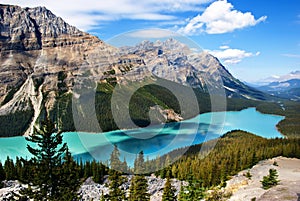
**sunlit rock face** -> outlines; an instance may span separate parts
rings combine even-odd
[[[106,66],[101,64],[107,62],[111,54],[115,54],[116,49],[104,43],[96,37],[81,31],[74,27],[69,25],[60,18],[56,16],[44,7],[30,8],[23,8],[15,6],[0,5],[0,17],[0,45],[1,49],[0,72],[0,102],[4,106],[7,102],[3,103],[8,92],[15,93],[19,92],[20,95],[16,101],[29,101],[33,104],[29,97],[22,97],[32,95],[37,97],[40,85],[42,93],[48,92],[49,103],[54,101],[55,95],[53,92],[58,91],[58,83],[63,81],[67,91],[71,89],[75,76],[86,73],[90,76],[100,76]],[[9,112],[13,110],[24,109],[16,106],[12,101],[9,105],[13,105],[15,107],[5,107],[5,112]],[[25,108],[31,104],[22,104]],[[51,103],[47,105],[51,107]]]

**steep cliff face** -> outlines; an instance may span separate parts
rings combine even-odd
[[[107,64],[114,56],[116,49],[104,43],[96,37],[86,33],[82,32],[76,28],[65,23],[61,18],[57,17],[50,11],[43,7],[31,8],[23,8],[16,6],[0,5],[0,58],[0,102],[1,106],[0,111],[1,115],[29,109],[35,109],[33,120],[38,116],[43,106],[48,110],[52,109],[59,91],[64,87],[64,92],[69,92],[74,84],[74,78],[83,74],[95,77],[101,76],[108,66]]]
[[[0,10],[1,20],[0,18],[1,26],[1,51],[8,50],[39,50],[45,47],[50,47],[63,46],[81,43],[84,41],[82,40],[78,40],[78,37],[88,36],[89,35],[80,31],[76,28],[65,23],[61,18],[57,17],[52,13],[44,7],[30,8],[23,8],[16,6],[11,6],[1,5]]]

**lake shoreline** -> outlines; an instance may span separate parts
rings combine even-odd
[[[285,116],[276,114],[271,114],[262,112],[255,107],[248,107],[240,110],[228,110],[224,111],[208,112],[201,113],[195,116],[188,119],[185,119],[181,121],[177,122],[171,122],[158,124],[152,125],[150,126],[153,127],[161,125],[165,125],[175,123],[179,123],[183,121],[187,121],[195,118],[200,115],[212,113],[216,113],[231,112],[239,112],[250,109],[254,109],[259,113],[263,114],[264,115],[269,115],[279,117],[284,117],[281,121],[285,120]],[[147,128],[149,127],[140,127],[136,128],[124,128],[115,130],[100,132],[101,133],[97,132],[81,131],[65,131],[62,133],[75,133],[73,132],[88,134],[94,135],[103,134],[108,132],[121,131],[132,131],[134,130]],[[276,128],[279,133],[284,137],[287,137],[277,129],[277,126],[280,122],[279,120],[278,124],[276,124]],[[8,138],[10,138],[9,136]]]
[[[203,113],[193,118],[176,123],[170,123],[143,128],[124,130],[117,130],[108,132],[104,132],[100,134],[85,132],[63,132],[64,142],[67,142],[71,153],[79,157],[95,158],[100,161],[104,161],[108,158],[114,146],[117,145],[121,151],[121,156],[129,160],[134,159],[137,153],[143,150],[146,156],[153,158],[158,155],[162,155],[176,149],[202,143],[210,140],[219,138],[226,133],[233,130],[242,130],[262,137],[269,138],[284,137],[277,129],[276,126],[284,117],[283,116],[264,114],[256,110],[255,106],[238,111],[232,111],[208,113]],[[14,159],[16,156],[25,157],[29,156],[26,147],[27,142],[23,136],[14,137],[0,138],[0,151],[1,153],[0,160],[4,161],[7,155]]]

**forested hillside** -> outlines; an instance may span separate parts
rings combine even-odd
[[[210,95],[197,88],[193,89],[194,94],[197,99],[196,103],[187,98],[189,88],[185,86],[173,82],[158,78],[156,82],[144,86],[138,89],[133,95],[130,100],[129,111],[131,118],[136,125],[144,127],[150,124],[149,112],[150,108],[157,105],[164,109],[170,109],[179,114],[185,119],[193,117],[200,113],[211,112],[211,97],[222,100],[227,102],[226,108],[222,108],[219,110],[238,111],[250,107],[256,107],[258,111],[263,113],[280,115],[285,116],[284,120],[280,122],[277,126],[279,130],[283,135],[296,137],[300,135],[300,123],[299,125],[300,117],[300,103],[291,101],[279,100],[276,102],[272,102],[253,100],[249,100],[237,98],[227,98]],[[103,83],[98,85],[95,97],[95,109],[97,118],[102,131],[109,131],[123,128],[118,128],[114,120],[111,109],[111,99],[114,88],[114,84],[107,83]],[[72,94],[60,96],[54,109],[52,110],[51,115],[54,121],[56,120],[58,113],[61,118],[62,126],[62,131],[71,131],[75,130],[72,113],[77,111],[72,110]],[[180,96],[176,98],[170,90],[163,87],[161,87],[167,85],[172,89],[175,89],[180,92]],[[85,121],[83,125],[77,126],[87,130],[93,128],[93,125],[85,125],[90,121]],[[122,86],[124,96],[133,89],[129,86]],[[86,99],[81,102],[82,108],[84,108],[94,100]],[[189,106],[182,112],[178,100]],[[85,118],[88,118],[92,115],[88,109],[82,111],[87,113]],[[122,121],[126,122],[127,118]],[[131,86],[135,86],[133,82]],[[123,104],[121,100],[119,104]],[[213,109],[218,110],[218,108]]]
[[[300,158],[300,138],[285,138],[267,139],[242,131],[233,131],[226,134],[219,139],[216,139],[217,143],[214,147],[215,140],[207,142],[202,150],[203,144],[191,146],[188,150],[178,161],[171,165],[169,167],[158,172],[161,176],[165,176],[165,174],[168,169],[172,171],[172,176],[181,180],[186,180],[190,178],[196,181],[201,182],[201,186],[206,187],[215,186],[221,184],[229,178],[241,170],[249,168],[256,164],[258,161],[279,156]],[[162,157],[148,163],[149,167],[157,164],[164,165],[171,158],[175,158],[182,154],[182,149],[177,149]]]

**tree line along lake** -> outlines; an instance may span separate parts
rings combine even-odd
[[[249,108],[239,111],[213,112],[198,115],[194,118],[174,123],[170,123],[143,128],[128,130],[118,130],[96,134],[80,132],[67,132],[63,134],[63,138],[75,158],[80,159],[84,161],[89,160],[108,161],[115,144],[119,148],[122,158],[126,158],[129,165],[133,162],[136,156],[140,151],[144,152],[146,158],[153,159],[158,156],[161,156],[175,149],[201,143],[213,139],[215,139],[228,132],[234,130],[243,130],[267,138],[283,137],[275,127],[285,117],[276,115],[264,114],[259,112],[254,108]],[[8,156],[13,159],[17,157],[30,158],[31,154],[27,151],[26,147],[28,143],[23,136],[16,137],[0,138],[0,161],[4,162]]]

